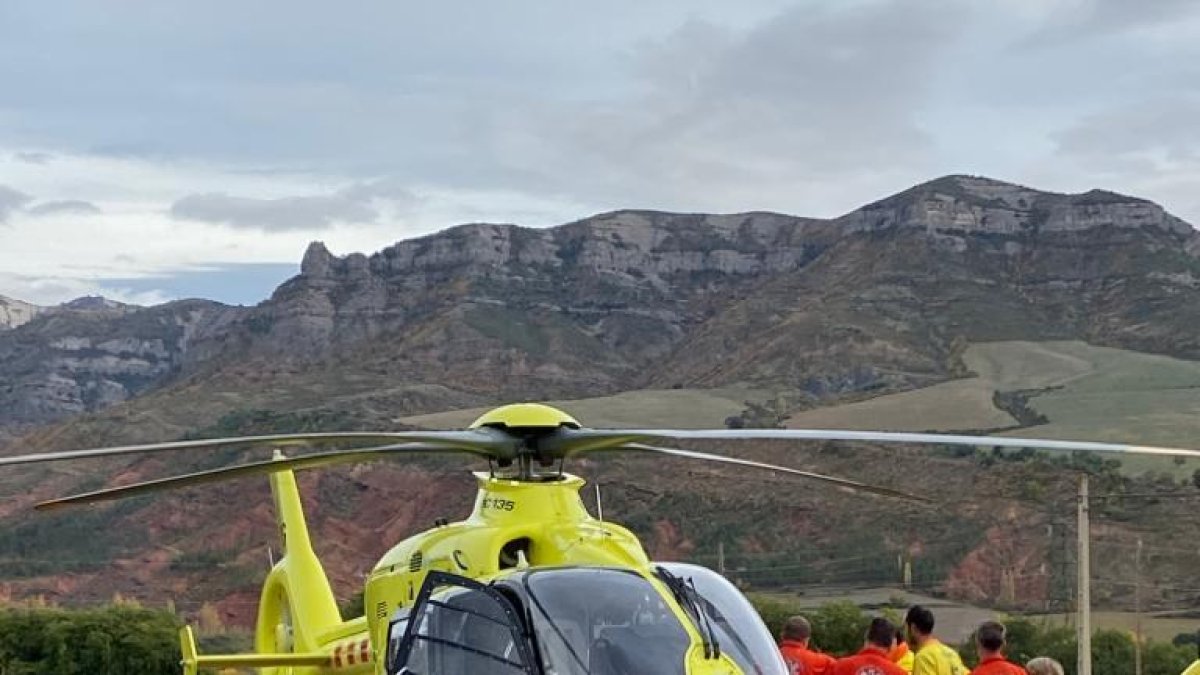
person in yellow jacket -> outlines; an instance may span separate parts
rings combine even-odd
[[[915,655],[907,643],[905,633],[903,628],[897,627],[896,634],[896,645],[890,653],[889,659],[910,675],[912,674]]]
[[[1200,675],[1200,658],[1198,660],[1192,663],[1181,675]]]
[[[966,675],[970,672],[965,666],[957,652],[937,639],[933,634],[934,624],[934,615],[929,609],[916,605],[909,609],[905,621],[910,643],[915,647],[916,653],[913,663],[912,675]]]

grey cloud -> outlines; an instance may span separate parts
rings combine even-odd
[[[0,223],[5,223],[10,215],[21,208],[30,201],[32,197],[5,185],[0,185]]]
[[[1151,199],[1194,225],[1200,225],[1200,203],[1197,199],[1196,185],[1200,184],[1200,126],[1195,123],[1200,117],[1200,89],[1190,94],[1183,92],[1168,96],[1111,108],[1076,121],[1050,136],[1055,145],[1055,154],[1047,160],[1043,168],[1045,181],[1074,177],[1076,181],[1086,176],[1090,183]]]
[[[87,153],[99,157],[121,159],[158,160],[171,158],[173,153],[163,148],[160,144],[143,141],[128,141],[124,142],[101,143],[87,148]]]
[[[44,165],[48,163],[53,159],[53,155],[43,152],[22,151],[14,153],[13,157],[18,161],[29,164],[40,165]]]
[[[544,189],[566,192],[576,190],[617,203],[690,203],[697,208],[719,208],[758,193],[761,201],[779,203],[781,195],[802,191],[805,183],[852,173],[861,176],[920,166],[931,152],[931,140],[916,118],[934,83],[931,74],[940,55],[953,44],[964,12],[941,3],[897,1],[850,7],[804,5],[784,12],[746,31],[735,31],[693,20],[664,41],[642,45],[634,63],[645,84],[640,97],[599,104],[561,106],[547,113],[515,116],[492,123],[499,131],[493,159],[508,166],[510,176],[527,184],[538,179]]]
[[[1045,160],[1046,129],[1068,126],[1079,112],[1170,92],[1196,76],[1197,52],[1174,22],[1194,21],[1199,4],[1187,0],[1083,0],[1055,3],[1067,10],[1047,14],[1037,1],[967,3],[960,0],[768,0],[740,3],[616,0],[607,3],[481,2],[465,11],[458,3],[351,4],[262,0],[249,9],[231,0],[198,3],[164,0],[146,12],[117,13],[76,1],[69,12],[38,6],[17,21],[0,23],[0,80],[22,83],[0,93],[0,108],[16,122],[0,130],[0,141],[27,148],[6,136],[15,128],[49,146],[162,162],[177,160],[352,177],[384,175],[437,190],[505,191],[604,208],[634,205],[697,209],[770,208],[811,213],[869,198],[937,174],[963,170],[1010,175]],[[370,218],[374,207],[349,193],[258,200],[232,194],[191,195],[176,205],[175,214],[259,228],[317,227],[336,219]],[[1045,51],[1013,44],[1032,32]],[[231,12],[249,19],[230,27]]]
[[[221,193],[206,193],[186,196],[173,204],[169,212],[173,218],[227,224],[238,228],[272,230],[307,230],[324,228],[334,221],[359,222],[373,221],[379,215],[370,206],[337,196],[288,197],[275,199],[263,199],[236,197]]]
[[[1200,5],[1192,0],[1086,0],[1085,2],[1062,9],[1018,43],[1018,47],[1058,48],[1077,40],[1100,39],[1182,22],[1200,15]]]
[[[31,215],[42,216],[66,214],[76,214],[93,215],[102,213],[101,209],[90,202],[79,200],[62,200],[45,202],[32,206],[27,210]]]
[[[1193,96],[1181,95],[1120,107],[1082,119],[1074,125],[1053,135],[1060,153],[1068,156],[1113,161],[1124,157],[1154,153],[1167,160],[1200,160],[1200,89]]]
[[[0,23],[0,81],[21,82],[21,87],[0,92],[0,105],[24,133],[64,147],[110,155],[318,165],[332,171],[372,164],[358,175],[385,173],[377,167],[405,156],[415,163],[454,142],[458,109],[493,106],[504,96],[559,98],[620,85],[606,66],[616,59],[631,34],[665,31],[690,11],[736,17],[763,13],[762,5],[781,5],[789,0],[750,0],[717,10],[696,8],[689,0],[669,0],[659,3],[618,0],[597,5],[517,0],[501,3],[375,3],[344,5],[309,1],[263,0],[250,9],[232,0],[216,0],[202,4],[164,0],[148,11],[105,12],[79,0],[67,0],[68,11],[38,6]],[[230,25],[231,15],[245,19]]]
[[[374,222],[379,216],[377,202],[387,202],[398,208],[405,208],[415,200],[413,194],[391,178],[356,183],[327,195],[298,196],[268,199],[242,197],[219,193],[188,195],[178,200],[170,207],[170,215],[177,219],[227,224],[237,228],[274,231],[311,230],[322,229],[335,222],[362,223]]]
[[[379,200],[408,205],[414,202],[417,198],[404,182],[394,178],[388,177],[354,183],[340,190],[336,194],[349,200],[363,202]]]

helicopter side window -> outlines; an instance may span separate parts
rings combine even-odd
[[[473,673],[493,673],[497,675],[533,675],[535,671],[513,607],[505,597],[494,590],[470,579],[443,573],[431,572],[415,604],[402,637],[396,646],[394,660],[389,666],[389,673],[405,675],[463,675]]]
[[[388,629],[386,663],[389,674],[395,670],[400,647],[406,634],[409,617],[409,608],[399,608],[393,616]]]

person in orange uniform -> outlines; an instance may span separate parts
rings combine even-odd
[[[975,643],[980,659],[979,665],[971,671],[971,675],[1027,675],[1027,671],[1020,666],[1006,659],[1003,654],[1003,649],[1006,645],[1006,629],[1001,623],[989,621],[980,625],[976,632]]]
[[[896,644],[889,656],[893,662],[899,666],[907,673],[911,675],[914,661],[915,655],[909,647],[904,632],[902,628],[897,627],[896,632]]]
[[[934,615],[929,609],[916,605],[910,608],[904,619],[910,643],[916,648],[916,655],[914,659],[912,675],[967,675],[968,671],[957,652],[952,648],[943,644],[933,635]]]
[[[780,650],[791,675],[826,675],[836,660],[830,656],[810,649],[811,625],[804,616],[792,616],[785,622],[781,637]]]
[[[863,649],[855,655],[839,659],[831,670],[829,675],[906,675],[904,671],[888,657],[895,645],[896,627],[886,619],[878,617],[871,620]]]

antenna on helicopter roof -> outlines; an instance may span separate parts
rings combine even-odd
[[[604,521],[603,510],[601,496],[600,485],[597,481],[594,485],[595,496],[598,520],[602,522]]]

